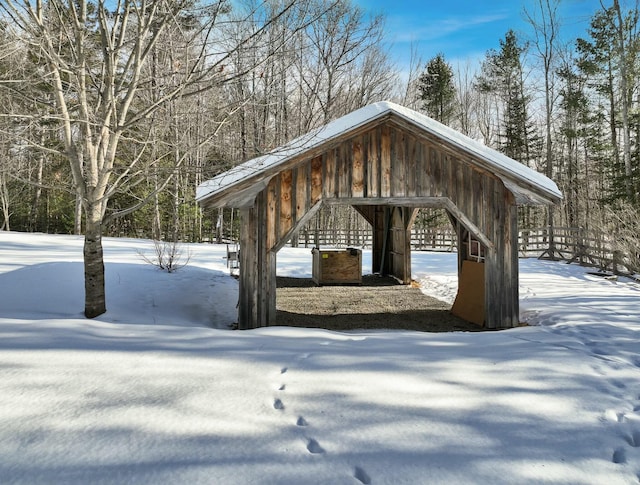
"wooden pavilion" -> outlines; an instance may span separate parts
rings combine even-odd
[[[355,111],[264,156],[251,160],[200,185],[197,191],[197,200],[202,206],[239,208],[241,212],[238,328],[249,329],[276,324],[276,254],[323,204],[347,204],[352,206],[373,226],[372,272],[392,275],[406,284],[411,280],[411,256],[410,233],[418,208],[444,208],[458,233],[459,276],[471,250],[482,255],[484,287],[484,325],[491,329],[510,328],[519,325],[517,206],[522,204],[549,205],[558,203],[562,196],[555,183],[539,173],[419,113],[389,102],[379,102]]]

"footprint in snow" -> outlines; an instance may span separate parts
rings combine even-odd
[[[303,416],[299,416],[296,423],[297,426],[304,427],[308,426],[308,423]]]
[[[286,373],[288,369],[287,367],[283,367],[280,372],[281,374],[285,374]]]
[[[283,403],[280,399],[275,399],[274,403],[273,404],[274,409],[279,410],[284,410],[285,407]]]
[[[277,389],[280,391],[284,391],[286,389],[286,385],[284,384],[283,384]]]
[[[371,483],[371,479],[367,473],[360,467],[356,466],[355,469],[354,473],[354,477],[362,483],[366,485],[370,485]]]
[[[612,459],[612,462],[616,464],[622,464],[626,463],[627,459],[626,456],[626,452],[624,448],[619,448],[614,451]]]
[[[321,446],[315,439],[312,438],[308,440],[307,449],[310,453],[315,454],[320,454],[325,453],[325,451]]]

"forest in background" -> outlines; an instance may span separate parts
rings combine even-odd
[[[567,43],[560,42],[559,0],[533,0],[523,12],[529,23],[528,32],[505,31],[497,49],[488,51],[476,72],[469,65],[450,65],[446,51],[428,60],[414,52],[409,72],[402,72],[390,56],[383,15],[372,15],[349,0],[129,1],[107,2],[47,0],[28,2],[4,2],[0,9],[0,145],[0,229],[82,234],[99,218],[101,234],[199,242],[219,237],[223,228],[232,235],[237,219],[228,211],[202,211],[194,201],[196,185],[244,161],[267,152],[306,132],[374,101],[391,100],[424,113],[551,177],[565,194],[563,204],[555,209],[521,208],[520,228],[534,228],[549,225],[586,228],[614,234],[637,255],[640,149],[640,43],[638,3],[614,1],[595,12],[584,35]],[[334,208],[319,215],[326,225],[358,226],[347,212]],[[425,211],[418,223],[436,225],[442,220]],[[112,164],[100,164],[111,155]]]

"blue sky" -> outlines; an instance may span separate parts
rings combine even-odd
[[[470,61],[474,64],[484,57],[486,50],[499,48],[499,42],[510,28],[524,36],[529,35],[531,28],[524,18],[523,9],[534,11],[537,1],[514,0],[352,0],[370,13],[382,12],[386,15],[388,38],[392,45],[392,56],[399,66],[404,67],[409,64],[411,43],[417,44],[420,54],[425,62],[441,52],[445,54],[445,59],[451,63]],[[600,0],[562,0],[560,8],[561,32],[566,39],[574,39],[579,36],[586,37],[586,29],[594,12],[600,8]],[[610,5],[612,0],[604,0],[605,5]]]

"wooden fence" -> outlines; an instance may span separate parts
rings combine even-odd
[[[519,253],[521,257],[533,257],[558,260],[570,263],[574,262],[616,274],[629,274],[636,273],[640,270],[634,262],[638,259],[625,254],[616,248],[615,238],[609,235],[579,228],[549,227],[543,228],[520,230],[519,235]],[[317,244],[321,247],[348,247],[352,246],[366,248],[371,246],[371,229],[370,229],[335,230],[301,231],[293,245],[311,248]],[[451,252],[455,252],[457,248],[456,233],[450,228],[425,228],[413,227],[411,244],[413,250]]]

